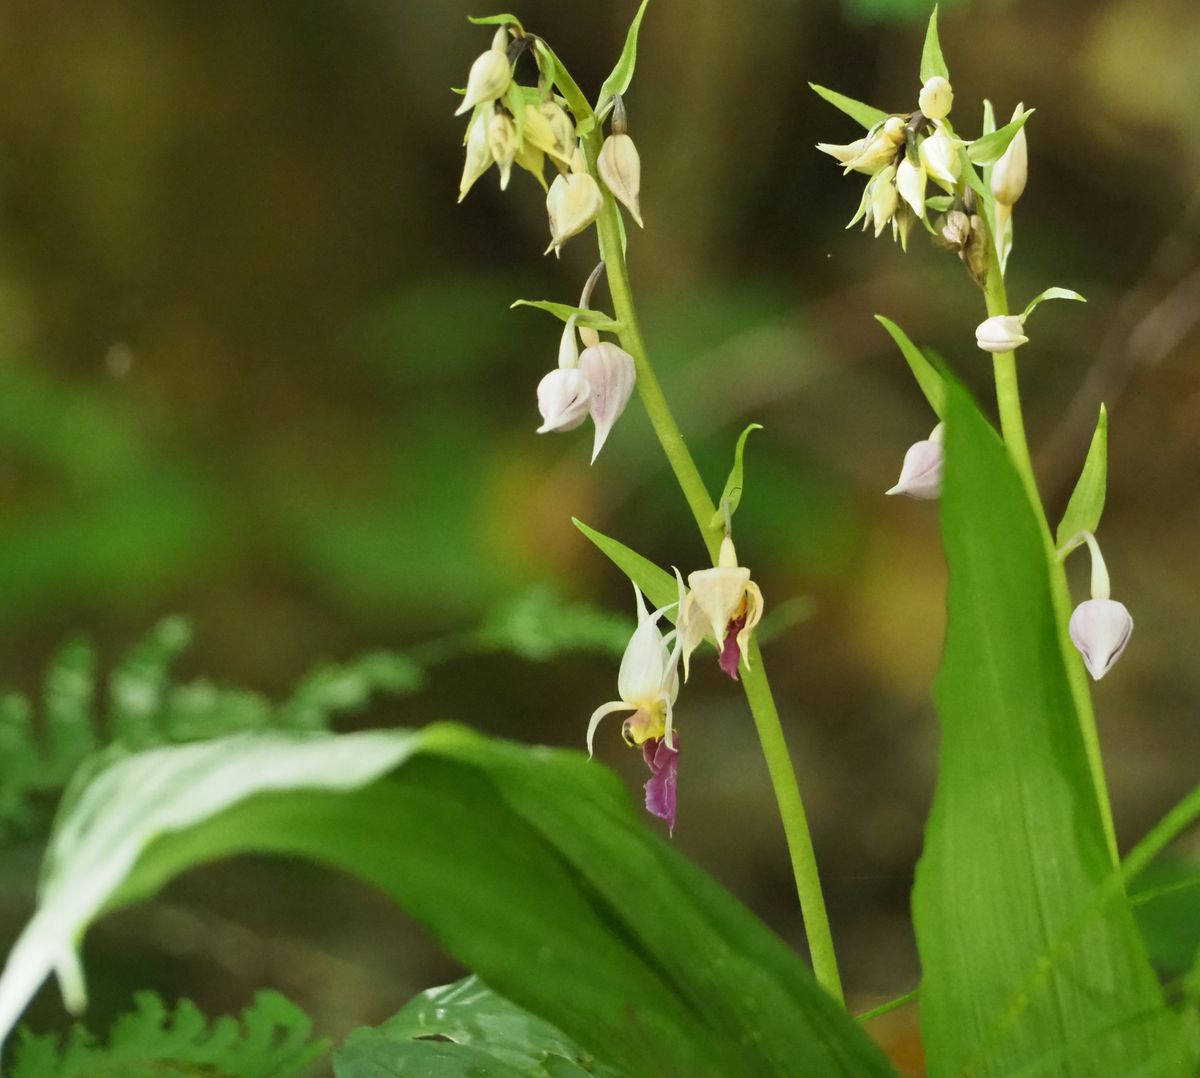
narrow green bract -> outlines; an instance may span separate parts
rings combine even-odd
[[[629,28],[622,51],[613,69],[602,85],[596,108],[596,115],[602,119],[610,108],[615,97],[625,93],[631,83],[636,64],[638,37],[641,25],[649,0],[642,0]]]
[[[1015,136],[1035,110],[1029,108],[1016,119],[1002,127],[971,142],[967,148],[967,152],[970,162],[981,165],[990,165],[999,160]]]
[[[763,429],[761,424],[752,423],[743,430],[735,446],[734,463],[725,484],[721,497],[717,502],[718,507],[712,518],[712,527],[722,527],[725,521],[725,506],[731,518],[739,506],[743,491],[743,478],[744,470],[743,459],[746,440],[753,431]]]
[[[619,332],[622,328],[621,324],[602,311],[550,301],[518,299],[511,304],[509,308],[528,307],[547,312],[564,322],[575,316],[577,326],[584,328],[591,328],[601,332]]]
[[[577,519],[572,517],[573,524],[591,541],[639,588],[655,608],[667,606],[678,601],[678,585],[675,578],[644,557],[623,544],[591,528]],[[674,622],[676,610],[669,610],[667,616]]]
[[[810,81],[810,88],[826,101],[861,124],[865,128],[870,129],[888,118],[888,113]]]
[[[1106,497],[1107,457],[1107,410],[1101,405],[1098,421],[1084,464],[1056,533],[1056,545],[1060,547],[1072,538],[1082,532],[1095,532],[1101,519]]]
[[[949,570],[948,625],[945,656],[934,692],[943,735],[939,779],[913,895],[913,913],[922,965],[921,1018],[930,1076],[1029,1074],[1094,1076],[1170,1073],[1142,1067],[1175,1047],[1175,1030],[1121,890],[1112,886],[1111,863],[1058,638],[1043,537],[1018,477],[997,436],[964,391],[952,384],[948,391],[945,477],[942,498],[942,530]]]
[[[938,8],[935,6],[929,20],[920,63],[920,78],[923,83],[936,76],[949,79],[949,72],[941,50],[937,25]]]
[[[911,340],[899,326],[884,316],[876,315],[876,320],[884,327],[900,349],[926,399],[939,419],[945,419],[946,383],[942,375],[929,359]]]

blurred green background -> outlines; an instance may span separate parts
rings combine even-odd
[[[166,614],[187,614],[197,637],[179,672],[280,696],[316,663],[379,648],[406,649],[468,630],[536,585],[632,618],[627,582],[570,526],[574,514],[663,563],[698,568],[704,553],[636,402],[591,468],[589,432],[535,437],[534,386],[554,361],[560,327],[541,313],[507,308],[518,296],[573,302],[597,255],[591,233],[547,259],[544,198],[525,173],[501,197],[492,172],[456,207],[463,127],[450,92],[489,39],[460,0],[218,2],[2,0],[0,37],[0,675],[10,688],[33,693],[50,654],[69,635],[87,633],[110,663]],[[630,262],[653,360],[713,490],[720,488],[737,431],[756,420],[737,544],[772,606],[807,596],[807,617],[771,642],[766,653],[805,792],[847,982],[863,1006],[912,988],[917,973],[906,903],[937,760],[930,690],[942,639],[944,572],[933,506],[885,497],[906,448],[935,422],[872,313],[886,313],[944,356],[987,400],[989,365],[972,341],[983,303],[957,261],[915,235],[909,254],[844,229],[860,193],[812,144],[856,138],[855,126],[807,91],[811,79],[894,111],[914,107],[926,6],[908,1],[652,0],[627,108],[643,162],[644,232],[630,236]],[[1064,505],[1102,399],[1111,409],[1110,493],[1101,537],[1115,587],[1139,626],[1129,651],[1095,695],[1122,839],[1128,845],[1195,780],[1199,724],[1200,251],[1200,21],[1191,0],[946,4],[941,32],[955,87],[957,129],[975,135],[983,95],[1005,116],[1019,100],[1037,107],[1009,277],[1015,303],[1054,283],[1080,289],[1091,303],[1046,307],[1020,357],[1028,423],[1050,508]],[[87,945],[98,1028],[142,985],[193,997],[209,1012],[237,1009],[263,984],[292,994],[332,1034],[385,1017],[416,990],[455,974],[430,941],[371,892],[306,868],[245,861],[189,877],[148,909],[102,923]],[[800,948],[804,940],[767,779],[740,693],[706,661],[683,692],[677,716],[687,735],[676,842]],[[495,653],[442,661],[418,694],[378,702],[355,723],[417,724],[443,717],[523,740],[581,747],[588,714],[615,691],[616,657],[578,653],[546,663]],[[524,3],[513,9],[593,94],[617,55],[635,3]],[[1,933],[9,939],[32,903],[36,834],[9,845],[0,864]],[[636,797],[643,768],[612,727],[599,740],[599,757],[625,772]],[[45,993],[31,1017],[44,1028],[62,1023],[56,998]]]

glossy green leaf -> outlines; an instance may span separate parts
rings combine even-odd
[[[1176,1032],[1120,887],[1113,885],[1111,861],[1059,642],[1043,536],[1024,490],[996,433],[961,387],[948,385],[945,477],[941,502],[942,534],[949,568],[948,623],[944,660],[934,690],[943,738],[938,781],[912,900],[922,970],[921,1019],[930,1075],[1133,1074],[1165,1046],[1174,1051]]]
[[[1099,524],[1105,503],[1107,474],[1107,411],[1102,403],[1096,428],[1080,475],[1077,481],[1056,532],[1056,545],[1060,547],[1082,531],[1095,532]]]
[[[888,113],[817,84],[810,82],[810,87],[822,98],[859,123],[865,128],[870,129],[888,118]]]
[[[603,119],[612,106],[614,98],[625,93],[630,85],[636,64],[638,39],[640,28],[649,0],[642,0],[629,28],[623,48],[616,64],[602,85],[595,112],[598,118]]]
[[[1061,287],[1055,286],[1046,289],[1033,298],[1026,306],[1021,316],[1023,322],[1041,303],[1048,300],[1059,299],[1073,300],[1086,303],[1086,298],[1076,291]]]
[[[480,17],[468,16],[468,21],[477,25],[515,25],[523,34],[524,31],[520,21],[514,16],[510,14],[499,14],[496,15]]]
[[[434,725],[419,731],[377,731],[347,735],[249,735],[140,753],[111,765],[89,784],[58,828],[48,852],[39,908],[14,947],[0,981],[0,1030],[7,1030],[52,966],[77,1001],[82,975],[74,955],[85,928],[100,913],[146,899],[194,865],[249,852],[305,857],[358,875],[384,892],[429,929],[454,958],[476,971],[502,996],[559,1029],[598,1060],[630,1074],[871,1076],[891,1073],[884,1059],[844,1010],[817,986],[806,966],[761,923],[646,826],[618,779],[583,755],[491,741],[460,727]]]
[[[946,383],[944,377],[922,351],[917,347],[900,327],[884,316],[876,315],[876,320],[884,327],[900,349],[929,404],[939,419],[945,419]]]
[[[929,20],[920,63],[920,77],[922,84],[937,75],[949,80],[949,72],[943,56],[940,44],[937,24],[938,8],[935,4]]]
[[[565,323],[574,316],[578,327],[585,327],[605,332],[619,332],[622,324],[602,311],[549,301],[534,301],[519,299],[510,304],[512,309],[519,307],[530,307],[550,313]]]
[[[981,165],[989,165],[999,160],[1015,136],[1035,110],[1030,108],[1002,128],[982,136],[968,145],[967,152],[970,162]]]
[[[620,1073],[596,1063],[589,1053],[555,1027],[500,996],[473,975],[453,984],[426,990],[381,1026],[357,1030],[334,1056],[336,1078],[382,1078],[386,1075],[438,1074],[440,1065],[458,1068],[445,1070],[446,1075],[464,1076],[472,1065],[488,1068],[482,1073],[543,1078],[593,1075],[597,1078],[620,1078]]]
[[[641,590],[654,608],[665,607],[678,601],[678,584],[676,578],[627,546],[591,528],[576,518],[572,518],[573,523],[589,539]],[[677,612],[671,609],[666,616],[674,621]]]
[[[711,519],[711,526],[715,528],[723,526],[725,519],[725,513],[723,507],[727,506],[729,515],[732,516],[740,503],[743,491],[743,457],[746,440],[753,431],[763,429],[761,424],[753,423],[745,428],[739,437],[735,446],[734,463],[725,484],[721,497],[718,501],[718,508]]]

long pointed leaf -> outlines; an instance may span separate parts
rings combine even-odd
[[[810,82],[810,88],[826,101],[868,129],[886,120],[889,114],[879,109],[817,84]]]
[[[1101,519],[1106,497],[1107,467],[1107,411],[1102,403],[1099,417],[1083,468],[1074,488],[1056,532],[1056,545],[1061,547],[1070,539],[1081,532],[1095,532]]]
[[[934,691],[943,737],[938,783],[913,896],[914,918],[922,964],[921,1021],[931,1075],[1011,1076],[1063,1047],[1048,1073],[1084,1076],[1133,1073],[1175,1034],[1167,1016],[1141,1021],[1164,1003],[1122,891],[1111,886],[1111,863],[1057,635],[1044,542],[1023,488],[996,434],[961,387],[948,386],[945,478],[941,506],[949,579],[947,649]]]

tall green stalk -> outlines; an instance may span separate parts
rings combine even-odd
[[[1036,482],[1026,436],[1014,352],[993,354],[994,378],[1003,439],[1009,455],[1026,489],[1043,533],[1058,635],[1104,831],[1113,865],[1120,864],[1112,811],[1086,672],[1070,638],[1068,628],[1072,607],[1064,566],[1056,552],[1054,539]],[[987,314],[992,316],[1009,314],[1005,282],[994,243],[989,236],[989,268],[985,291]]]
[[[845,1001],[806,813],[757,641],[752,641],[742,682],[765,757],[786,838],[816,981],[836,1000]],[[639,395],[715,565],[724,531],[712,523],[716,508],[689,451],[648,358],[635,307],[623,245],[619,209],[611,194],[605,192],[604,208],[596,225],[615,316],[622,326],[619,336],[623,348],[635,359]],[[595,130],[583,141],[591,173],[598,174],[596,159],[602,140],[601,132]]]

